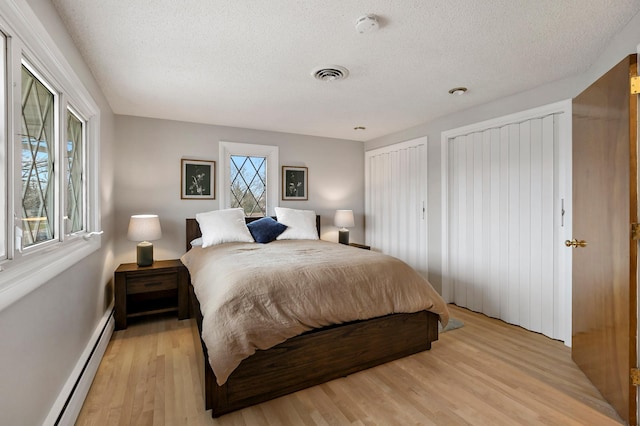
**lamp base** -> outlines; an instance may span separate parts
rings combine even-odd
[[[348,245],[349,243],[349,231],[347,230],[339,230],[339,243],[342,244]]]
[[[137,246],[137,266],[151,266],[153,263],[153,244],[149,242],[143,241],[145,242],[140,242]]]

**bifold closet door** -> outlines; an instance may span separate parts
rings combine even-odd
[[[450,301],[456,304],[555,338],[558,330],[558,241],[560,216],[554,213],[561,210],[558,194],[558,122],[557,113],[463,135],[448,139],[448,228],[444,237],[448,239],[448,284]]]
[[[427,141],[424,137],[418,139],[366,152],[365,157],[365,203],[366,243],[374,249],[401,259],[426,277],[428,269],[426,215]]]

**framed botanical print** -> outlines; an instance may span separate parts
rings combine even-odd
[[[185,159],[181,159],[181,199],[215,199],[215,161]]]
[[[308,200],[308,171],[307,167],[302,167],[282,166],[282,200]]]

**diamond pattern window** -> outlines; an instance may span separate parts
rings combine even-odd
[[[267,178],[266,174],[267,166],[267,159],[263,157],[232,155],[230,164],[231,200],[231,207],[236,208],[240,207],[244,209],[245,216],[250,217],[261,217],[266,216],[267,208]]]
[[[66,189],[66,214],[65,218],[66,222],[66,233],[73,233],[81,231],[85,229],[84,220],[84,195],[83,191],[84,161],[84,146],[85,134],[84,130],[85,124],[76,114],[69,110],[67,112],[67,140],[65,145],[66,155],[66,169],[65,173]]]
[[[100,108],[67,59],[48,35],[44,26],[36,25],[23,17],[32,15],[32,9],[24,2],[0,2],[0,123],[0,291],[4,307],[8,306],[102,247],[100,196]]]
[[[23,248],[55,238],[55,181],[54,176],[55,134],[54,116],[55,108],[55,95],[23,65],[22,70],[22,140],[21,161],[22,199],[22,228],[23,232],[22,243]]]
[[[0,176],[4,177],[0,180],[0,261],[4,260],[7,256],[7,209],[7,196],[9,179],[4,178],[9,177],[7,173],[8,165],[3,154],[7,152],[7,110],[7,94],[5,89],[9,87],[7,76],[7,49],[6,36],[0,31],[0,133]]]

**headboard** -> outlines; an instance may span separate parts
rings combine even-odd
[[[202,236],[197,220],[194,218],[186,218],[186,251],[189,251],[191,248],[190,242],[194,239]],[[316,215],[316,227],[318,232],[318,236],[321,236],[320,229],[320,215]],[[246,223],[248,223],[260,219],[260,217],[245,217]],[[272,217],[275,219],[277,217]]]

